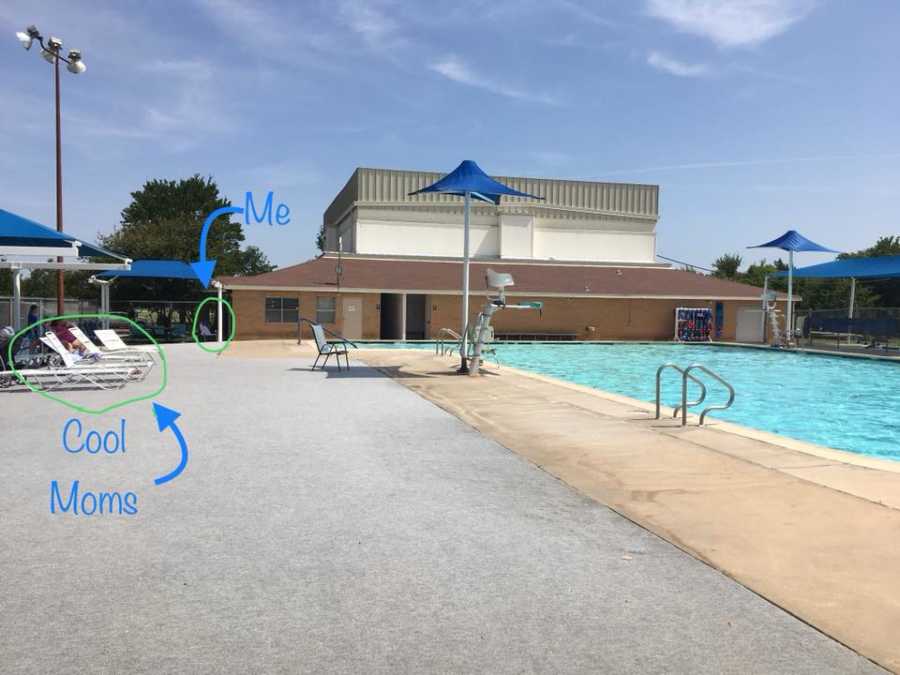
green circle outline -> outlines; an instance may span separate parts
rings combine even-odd
[[[230,303],[223,297],[220,302],[226,307],[231,317],[231,327],[230,334],[223,344],[220,348],[207,348],[200,340],[197,334],[197,323],[200,316],[200,310],[207,302],[219,302],[219,297],[209,297],[204,299],[195,307],[191,333],[192,337],[198,346],[205,352],[218,354],[224,351],[230,344],[234,338],[236,333],[236,315]]]
[[[76,411],[87,414],[99,415],[132,403],[155,398],[164,390],[168,383],[168,365],[163,347],[146,330],[137,323],[129,318],[121,315],[106,313],[74,313],[45,318],[31,324],[14,334],[7,346],[7,355],[11,370],[20,383],[25,385],[29,390]],[[73,403],[34,386],[19,371],[15,366],[13,355],[13,346],[20,337],[39,325],[56,320],[70,320],[79,318],[88,318],[111,319],[117,321],[124,321],[132,325],[154,345],[160,356],[162,369],[162,380],[158,389],[144,396],[133,397],[120,402],[101,408],[95,409]]]

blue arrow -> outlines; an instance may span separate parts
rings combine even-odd
[[[188,448],[185,440],[180,430],[175,422],[182,415],[177,411],[173,410],[153,401],[153,410],[156,418],[159,431],[161,432],[170,427],[180,446],[181,454],[181,459],[179,464],[173,471],[166,475],[155,479],[154,484],[160,485],[172,480],[182,473],[187,464],[188,456]]]
[[[214,220],[218,217],[222,215],[234,213],[243,213],[243,208],[237,207],[222,207],[214,211],[207,216],[202,228],[199,243],[199,260],[194,262],[190,263],[198,279],[202,284],[204,288],[208,287],[216,264],[216,260],[207,260],[206,255],[208,234]]]

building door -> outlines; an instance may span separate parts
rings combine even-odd
[[[342,335],[348,339],[362,339],[362,299],[358,297],[349,297],[342,300]]]
[[[739,342],[750,343],[762,343],[764,339],[763,331],[764,315],[761,309],[757,309],[748,307],[742,307],[737,310],[736,333],[735,339]]]
[[[427,296],[418,294],[406,294],[406,324],[405,337],[409,340],[424,340],[426,336],[426,304]]]
[[[403,294],[382,293],[380,297],[380,339],[385,340],[399,340],[403,339],[403,306],[402,308]]]

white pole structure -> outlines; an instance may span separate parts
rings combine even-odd
[[[464,231],[463,254],[463,282],[461,347],[460,351],[461,359],[460,373],[468,373],[467,352],[467,331],[469,296],[469,229],[470,207],[470,191],[464,192]]]
[[[89,283],[99,286],[100,290],[100,313],[106,315],[110,314],[110,286],[113,280],[106,280],[98,279],[95,275],[88,279]],[[108,316],[103,316],[101,322],[103,329],[109,329],[110,325],[110,321]]]
[[[794,258],[794,253],[791,249],[789,252],[788,288],[787,326],[787,344],[789,345],[793,344],[793,280]]]
[[[762,342],[766,344],[766,324],[768,309],[768,288],[769,276],[767,273],[764,277],[764,286],[762,298],[762,305],[761,320],[762,324],[761,329],[761,334]]]
[[[13,328],[17,331],[22,328],[21,307],[21,269],[12,269],[13,301],[13,306],[12,317]]]
[[[217,319],[217,340],[220,345],[223,341],[223,286],[221,282],[216,281],[215,284],[217,288],[217,302],[218,306]]]
[[[848,318],[852,320],[854,316],[854,310],[856,290],[856,278],[851,277],[851,288],[849,305]],[[848,345],[851,344],[851,332],[849,324],[848,326],[847,337],[847,341]]]
[[[101,285],[101,313],[108,315],[110,312],[110,286],[109,281]],[[109,329],[110,322],[108,316],[104,316],[102,322],[104,329]]]

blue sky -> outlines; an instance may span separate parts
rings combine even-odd
[[[900,233],[896,204],[900,172],[900,40],[900,3],[889,0],[609,0],[501,0],[442,3],[348,0],[255,3],[232,0],[84,3],[6,0],[0,8],[0,98],[0,206],[52,225],[55,220],[50,65],[19,46],[13,34],[30,23],[83,52],[87,73],[62,78],[66,230],[87,238],[113,229],[131,193],[148,179],[210,174],[238,205],[245,190],[272,191],[293,210],[288,227],[246,226],[248,242],[261,246],[273,262],[283,266],[311,256],[324,209],[357,166],[450,171],[462,159],[476,159],[489,173],[660,184],[659,254],[708,266],[721,252],[740,251],[747,262],[773,253],[743,249],[794,228],[831,247],[851,251],[871,244],[879,235]],[[804,255],[800,263],[818,262],[823,256]]]

